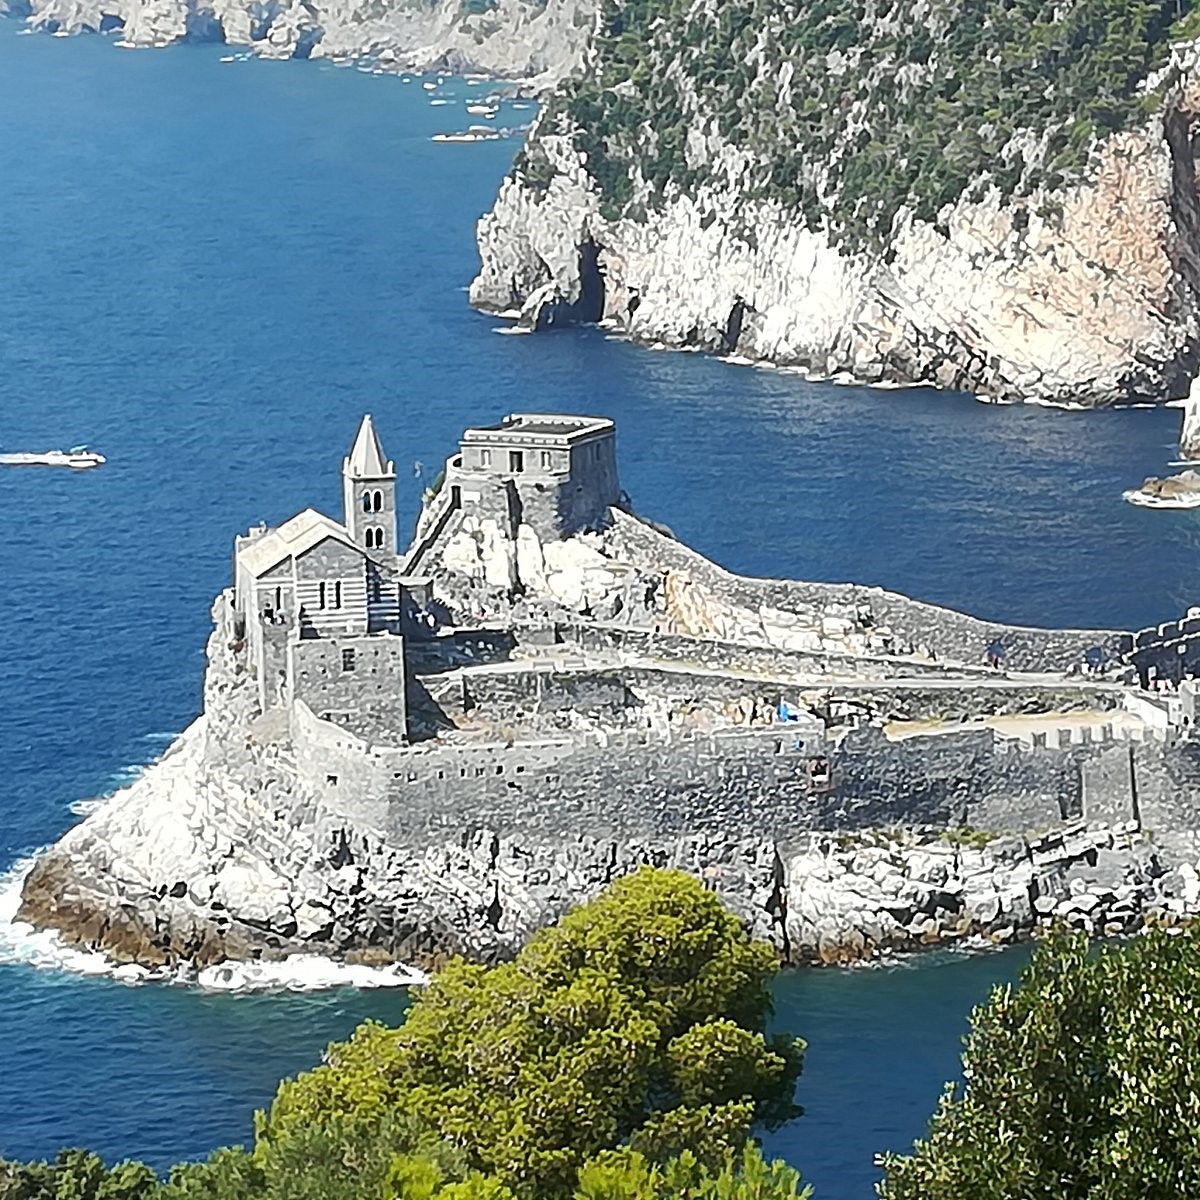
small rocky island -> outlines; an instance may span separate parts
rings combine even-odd
[[[1200,473],[1193,469],[1188,469],[1175,475],[1163,477],[1147,477],[1139,488],[1126,492],[1124,498],[1130,502],[1141,507],[1187,509],[1200,507]]]
[[[316,952],[352,962],[433,965],[455,952],[487,960],[510,955],[532,932],[640,863],[677,866],[699,875],[790,962],[835,962],[975,936],[1006,942],[1043,919],[1062,918],[1102,934],[1188,915],[1199,901],[1193,839],[1200,828],[1200,743],[1193,739],[1200,616],[1136,633],[999,626],[872,587],[745,578],[723,570],[632,509],[619,484],[615,427],[603,418],[523,413],[467,431],[425,499],[410,546],[397,543],[396,474],[368,416],[341,466],[344,502],[340,521],[310,509],[235,539],[235,578],[214,604],[202,714],[149,770],[42,854],[26,878],[20,918],[128,964],[198,966]]]

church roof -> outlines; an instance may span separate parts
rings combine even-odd
[[[366,479],[384,478],[394,476],[394,464],[386,460],[371,416],[368,414],[363,417],[353,446],[344,467],[345,473],[353,478]]]
[[[256,579],[289,557],[299,556],[328,538],[332,538],[366,556],[361,547],[354,542],[344,527],[318,511],[308,508],[295,515],[273,530],[238,548],[238,560]]]

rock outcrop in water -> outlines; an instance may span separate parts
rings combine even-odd
[[[1069,3],[1018,12],[996,1],[982,17],[953,1],[878,0],[830,9],[807,0],[698,6],[650,0],[606,11],[587,69],[552,98],[478,233],[482,266],[470,296],[481,309],[513,312],[534,330],[572,321],[599,321],[642,342],[704,349],[803,369],[818,376],[922,384],[975,391],[987,398],[1083,406],[1184,396],[1197,367],[1200,230],[1195,149],[1200,112],[1197,54],[1185,24],[1168,28],[1180,9],[1155,5],[1130,22],[1126,5]]]
[[[577,65],[594,22],[594,0],[435,0],[431,3],[358,0],[29,0],[0,0],[0,13],[26,17],[31,27],[55,33],[114,32],[125,46],[164,46],[180,40],[223,41],[232,46],[246,46],[262,57],[367,57],[398,69],[480,72],[502,78],[528,80],[537,89],[549,86]]]
[[[1177,474],[1165,477],[1147,477],[1141,486],[1126,493],[1124,498],[1130,502],[1142,507],[1182,509],[1200,507],[1200,473],[1190,469]]]

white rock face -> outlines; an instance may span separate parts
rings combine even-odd
[[[27,0],[28,22],[33,28],[72,33],[120,29],[123,45],[160,46],[187,38],[250,46],[263,57],[373,57],[395,69],[477,71],[505,78],[528,80],[538,89],[551,86],[577,65],[594,19],[595,0],[499,0],[486,12],[470,12],[460,0],[435,0],[429,5],[410,0],[381,4],[371,0],[53,0]],[[12,12],[21,12],[26,6],[10,4]],[[8,11],[0,0],[0,13]]]
[[[531,139],[556,171],[546,188],[533,188],[510,176],[477,231],[482,267],[470,290],[473,304],[497,312],[524,307],[522,322],[536,329],[563,315],[599,319],[642,342],[697,346],[804,369],[818,376],[918,383],[975,391],[999,400],[1088,406],[1135,398],[1162,400],[1187,394],[1198,336],[1196,190],[1191,131],[1200,93],[1184,65],[1166,111],[1143,130],[1115,136],[1101,146],[1086,185],[1034,198],[1024,229],[993,191],[981,203],[960,202],[942,214],[946,233],[902,213],[886,255],[847,254],[777,203],[748,200],[737,186],[702,186],[697,195],[677,197],[641,221],[605,218],[600,197],[567,136],[533,131]],[[581,266],[594,246],[603,289],[603,311],[583,314],[569,309],[582,295]],[[1040,216],[1056,206],[1062,216]]]
[[[1200,460],[1200,377],[1192,381],[1183,411],[1180,440],[1180,451],[1183,458],[1192,461]]]

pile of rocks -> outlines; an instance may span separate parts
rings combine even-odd
[[[1060,923],[1097,935],[1112,936],[1133,931],[1148,923],[1179,924],[1200,911],[1200,878],[1191,863],[1169,868],[1150,841],[1132,826],[1089,828],[1080,821],[1031,839],[1014,836],[992,838],[944,830],[893,831],[863,835],[813,834],[809,847],[786,860],[785,954],[794,962],[839,963],[869,958],[878,953],[909,950],[974,938],[997,944],[1008,943],[1042,925]]]

